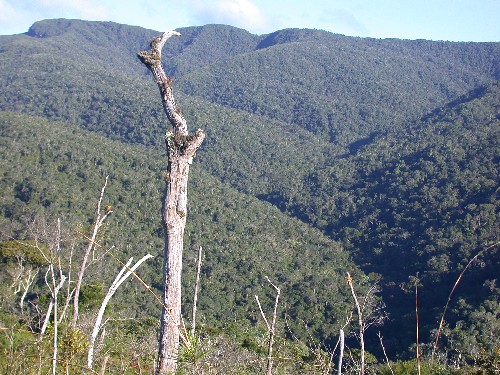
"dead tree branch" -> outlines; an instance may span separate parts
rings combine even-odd
[[[468,263],[462,271],[453,286],[448,296],[448,298],[441,316],[439,326],[436,334],[436,338],[433,347],[431,358],[431,364],[432,364],[437,351],[440,335],[444,325],[444,319],[452,297],[454,293],[464,274],[470,267],[481,255],[490,250],[500,245],[500,241],[499,241],[478,252]]]
[[[200,246],[199,249],[198,253],[197,268],[197,274],[195,284],[193,302],[192,314],[192,318],[191,337],[195,335],[196,322],[197,302],[199,289],[200,277],[202,258],[202,246]]]
[[[356,295],[353,285],[353,280],[349,272],[347,272],[347,281],[350,287],[351,291],[356,307],[358,315],[359,331],[361,351],[360,356],[360,375],[364,375],[365,363],[365,355],[364,334],[365,328],[363,320],[363,311]]]
[[[261,304],[257,295],[255,297],[257,303],[261,314],[265,322],[269,333],[268,350],[267,366],[266,375],[272,375],[273,359],[273,347],[275,334],[275,330],[277,314],[277,309],[280,296],[280,288],[273,284],[267,276],[266,277],[267,281],[271,284],[276,291],[276,296],[272,320],[271,324],[267,319],[265,314],[263,311]]]
[[[100,194],[98,201],[96,212],[96,217],[92,234],[88,245],[85,251],[78,275],[75,287],[73,305],[73,317],[71,325],[73,329],[75,329],[79,315],[79,298],[81,286],[83,281],[83,277],[86,269],[88,258],[94,246],[95,240],[97,236],[98,232],[100,228],[103,224],[106,219],[113,211],[106,207],[103,214],[101,210],[101,205],[104,194],[107,184],[108,180],[108,176],[106,176],[105,181]]]
[[[154,256],[147,254],[139,260],[136,264],[131,267],[130,266],[134,258],[130,258],[117,275],[115,279],[111,285],[105,297],[102,302],[101,306],[97,315],[91,337],[90,342],[87,359],[87,366],[91,369],[93,365],[94,349],[95,341],[101,327],[101,322],[106,308],[108,303],[119,287],[141,264],[148,259]]]

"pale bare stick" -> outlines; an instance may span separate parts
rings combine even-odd
[[[267,281],[273,286],[276,291],[276,294],[274,307],[272,320],[271,325],[265,315],[262,308],[261,304],[257,295],[254,296],[256,300],[261,314],[266,324],[268,331],[269,335],[268,348],[268,353],[267,364],[266,375],[272,375],[273,359],[273,347],[275,334],[275,330],[277,315],[277,309],[280,296],[280,288],[273,284],[267,276],[266,277]]]
[[[199,289],[200,278],[200,275],[202,259],[202,246],[200,246],[199,249],[198,253],[197,268],[197,273],[194,291],[193,303],[192,316],[192,320],[191,335],[194,337],[195,334],[196,322],[197,302]]]
[[[94,328],[91,336],[87,359],[87,366],[91,369],[93,365],[94,351],[94,345],[98,334],[101,327],[101,322],[106,308],[108,303],[116,291],[119,287],[142,263],[148,259],[153,258],[153,255],[147,254],[140,259],[136,264],[131,267],[130,266],[134,258],[130,258],[117,275],[115,279],[111,285],[104,299],[103,300],[95,321]]]

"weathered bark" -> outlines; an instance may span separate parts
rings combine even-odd
[[[156,373],[161,374],[173,373],[176,369],[179,344],[179,334],[181,314],[181,283],[183,240],[187,211],[187,186],[189,169],[196,151],[204,140],[205,134],[199,128],[194,135],[189,135],[185,118],[175,102],[172,87],[173,79],[165,74],[161,61],[161,50],[167,39],[180,33],[171,30],[151,40],[151,50],[138,52],[138,57],[151,71],[159,88],[165,112],[173,128],[171,132],[167,130],[165,138],[167,148],[168,162],[167,171],[165,175],[166,189],[164,199],[162,216],[165,235],[163,290],[162,296],[164,307],[162,312],[159,339],[159,355]]]

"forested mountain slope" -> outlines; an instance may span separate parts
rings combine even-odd
[[[206,98],[211,101],[298,125],[343,146],[374,133],[400,128],[402,121],[411,119],[448,102],[478,85],[500,77],[499,55],[500,51],[498,44],[461,43],[388,40],[376,40],[344,37],[321,31],[285,30],[267,38],[262,48],[252,53],[247,53],[210,65],[182,77],[180,87],[185,93]]]
[[[496,83],[478,89],[408,125],[405,133],[391,132],[363,147],[347,162],[353,172],[347,180],[337,165],[322,165],[308,178],[313,194],[307,200],[308,208],[302,212],[310,221],[325,225],[325,232],[343,242],[345,246],[355,252],[355,257],[364,270],[381,274],[385,281],[386,302],[395,319],[403,321],[404,311],[411,316],[413,290],[408,288],[406,297],[401,286],[418,274],[426,302],[422,307],[422,322],[432,326],[460,272],[478,252],[497,242],[500,237],[499,214],[499,197],[500,85]],[[473,305],[483,298],[497,300],[487,285],[497,278],[498,251],[492,250],[481,263],[472,269],[459,296]],[[408,330],[413,328],[407,316]]]
[[[427,340],[457,276],[472,256],[498,240],[498,184],[500,43],[463,43],[353,38],[317,30],[290,29],[259,36],[225,25],[181,28],[182,37],[169,39],[164,51],[166,70],[175,77],[176,96],[191,129],[202,128],[208,135],[193,166],[189,225],[196,235],[189,242],[191,263],[198,243],[207,247],[207,275],[213,272],[203,304],[208,319],[222,319],[235,304],[239,316],[248,316],[247,300],[231,290],[253,290],[246,280],[257,280],[268,274],[289,288],[291,310],[309,322],[321,340],[332,340],[347,302],[345,284],[338,286],[344,268],[353,267],[343,250],[337,250],[340,244],[366,273],[374,272],[370,280],[379,279],[391,319],[384,325],[393,357],[414,343],[413,278],[418,273],[425,302],[422,307],[423,337]],[[80,202],[90,203],[104,173],[110,173],[120,191],[114,199],[133,209],[115,228],[128,242],[136,239],[155,247],[161,242],[159,218],[161,156],[166,121],[154,82],[135,56],[157,32],[113,23],[66,20],[48,20],[35,23],[27,34],[0,37],[0,81],[5,178],[2,182],[2,213],[18,234],[21,216],[32,211],[49,215],[93,212],[89,206],[73,209]],[[466,347],[476,331],[493,330],[490,320],[473,326],[473,317],[485,308],[495,316],[495,268],[499,253],[492,249],[464,281],[460,302],[450,314],[450,330],[458,320],[466,333],[457,342]],[[49,163],[50,180],[30,173],[42,155]],[[30,148],[31,159],[14,157],[25,147]],[[36,141],[34,129],[40,127],[45,138]],[[16,144],[9,136],[9,132],[22,134]],[[74,129],[74,125],[116,142]],[[110,240],[123,241],[110,228]],[[314,288],[333,280],[332,288]],[[192,281],[192,269],[187,267],[187,283]],[[474,342],[475,348],[488,346],[483,342]],[[66,173],[74,182],[65,185]],[[50,193],[53,185],[59,186],[57,193]],[[331,310],[331,298],[339,303]],[[269,243],[277,248],[268,252]],[[127,245],[130,253],[137,247]]]
[[[106,175],[110,181],[102,204],[110,204],[114,211],[100,240],[102,246],[115,246],[114,253],[124,260],[129,256],[140,256],[150,253],[156,257],[151,266],[142,268],[140,273],[147,283],[159,290],[161,286],[163,238],[160,213],[166,156],[160,151],[139,146],[128,146],[78,129],[71,125],[9,112],[0,112],[1,198],[1,226],[2,240],[31,238],[26,225],[36,219],[52,226],[59,217],[66,232],[65,243],[86,233],[91,225],[98,196]],[[324,236],[319,231],[285,215],[270,204],[240,193],[223,184],[194,164],[190,184],[189,219],[186,231],[185,288],[185,312],[189,315],[194,279],[196,255],[199,245],[205,249],[199,305],[202,322],[212,327],[222,327],[233,319],[245,321],[256,319],[258,313],[252,296],[262,293],[262,301],[268,304],[266,275],[283,288],[282,300],[298,334],[303,334],[302,320],[308,323],[312,331],[321,330],[323,339],[335,334],[350,304],[349,293],[343,273],[348,269],[358,275],[362,274],[338,244]],[[160,305],[139,285],[132,283],[125,290],[128,300],[118,303],[122,307],[127,306],[126,314],[159,316]],[[103,270],[119,268],[109,257],[104,263],[97,263],[90,267],[88,281],[98,281],[107,286],[114,274]]]

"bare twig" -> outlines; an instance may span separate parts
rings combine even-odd
[[[390,371],[391,371],[391,374],[394,375],[394,371],[392,369],[390,362],[386,353],[386,351],[383,342],[383,338],[381,335],[380,330],[377,335],[379,338],[380,343],[382,348],[385,359]]]
[[[156,301],[166,309],[166,305],[162,301],[160,297],[154,293],[150,286],[146,283],[133,271],[131,271],[132,276],[134,276],[146,289],[156,300]],[[125,264],[110,251],[113,247],[105,251],[105,255],[110,255],[116,262],[130,270]],[[191,346],[187,338],[187,335],[181,331],[180,334],[180,338],[183,343],[186,347],[190,348]],[[91,239],[82,233],[77,231],[77,233],[81,235],[84,239],[91,241]],[[99,244],[94,242],[94,246],[101,248],[104,248]]]
[[[275,333],[275,329],[277,314],[277,309],[280,296],[280,288],[273,284],[267,276],[266,277],[267,281],[273,286],[276,291],[276,295],[274,307],[272,320],[271,325],[265,315],[262,308],[261,304],[257,295],[255,295],[255,298],[262,316],[266,324],[269,333],[268,350],[267,366],[266,375],[272,375],[273,359],[272,355],[273,353],[273,348]]]
[[[346,318],[344,325],[340,328],[339,333],[339,337],[335,346],[331,352],[329,365],[328,366],[325,372],[325,375],[330,373],[331,366],[333,362],[334,353],[340,345],[340,355],[338,363],[338,374],[341,374],[341,370],[344,350],[344,334],[345,334],[344,330],[349,324],[352,319],[352,311]]]
[[[18,255],[17,258],[18,269],[12,276],[13,282],[11,286],[15,295],[22,291],[19,303],[19,307],[22,315],[24,312],[24,301],[29,290],[39,272],[40,268],[33,268],[29,265],[25,267],[24,262],[25,261],[24,257]]]
[[[53,308],[53,345],[52,368],[53,375],[57,374],[58,350],[58,294],[67,277],[63,274],[60,259],[60,221],[58,218],[57,227],[55,249],[51,246],[50,262],[45,278],[46,284],[51,292],[51,300],[44,324],[45,328],[46,327]],[[54,268],[55,259],[57,259],[57,265],[58,269],[56,271]],[[46,279],[50,274],[50,282]],[[57,282],[57,276],[59,276],[59,282]],[[43,333],[39,336],[43,338]]]
[[[199,249],[198,254],[197,269],[197,273],[194,291],[193,303],[192,314],[192,320],[191,335],[194,337],[195,334],[196,322],[197,302],[199,289],[200,275],[202,259],[202,246],[200,246]]]
[[[349,272],[347,272],[347,281],[350,287],[351,293],[353,297],[357,309],[358,315],[359,331],[361,351],[360,356],[360,375],[364,375],[365,363],[365,355],[364,334],[365,328],[363,320],[363,311],[354,290],[353,284],[353,280]]]
[[[103,224],[106,219],[113,211],[110,209],[105,209],[104,214],[102,216],[101,207],[104,194],[107,184],[108,180],[108,176],[106,176],[104,184],[101,190],[97,205],[96,212],[96,216],[93,231],[91,236],[91,240],[88,245],[84,253],[82,261],[79,272],[77,278],[74,295],[73,306],[73,318],[71,324],[72,328],[75,329],[79,315],[79,298],[81,286],[83,281],[83,277],[86,269],[86,265],[89,256],[94,246],[97,235],[100,228]]]
[[[416,351],[417,371],[418,375],[422,374],[421,373],[420,353],[419,332],[419,325],[418,304],[418,283],[419,281],[418,276],[418,272],[415,279],[415,306],[416,328]]]
[[[64,307],[60,316],[59,321],[61,323],[66,315],[66,313],[70,304],[75,291],[75,288],[71,288],[71,283],[72,263],[74,247],[75,246],[71,246],[71,248],[69,258],[69,262],[67,274],[67,280],[66,301]]]
[[[436,337],[431,357],[431,364],[432,364],[436,353],[441,332],[443,328],[445,315],[447,311],[450,302],[453,294],[454,293],[464,274],[477,258],[486,252],[494,248],[500,244],[500,241],[495,243],[480,251],[471,259],[463,270],[460,274],[450,292],[442,314],[440,320],[439,326],[436,335]]]

